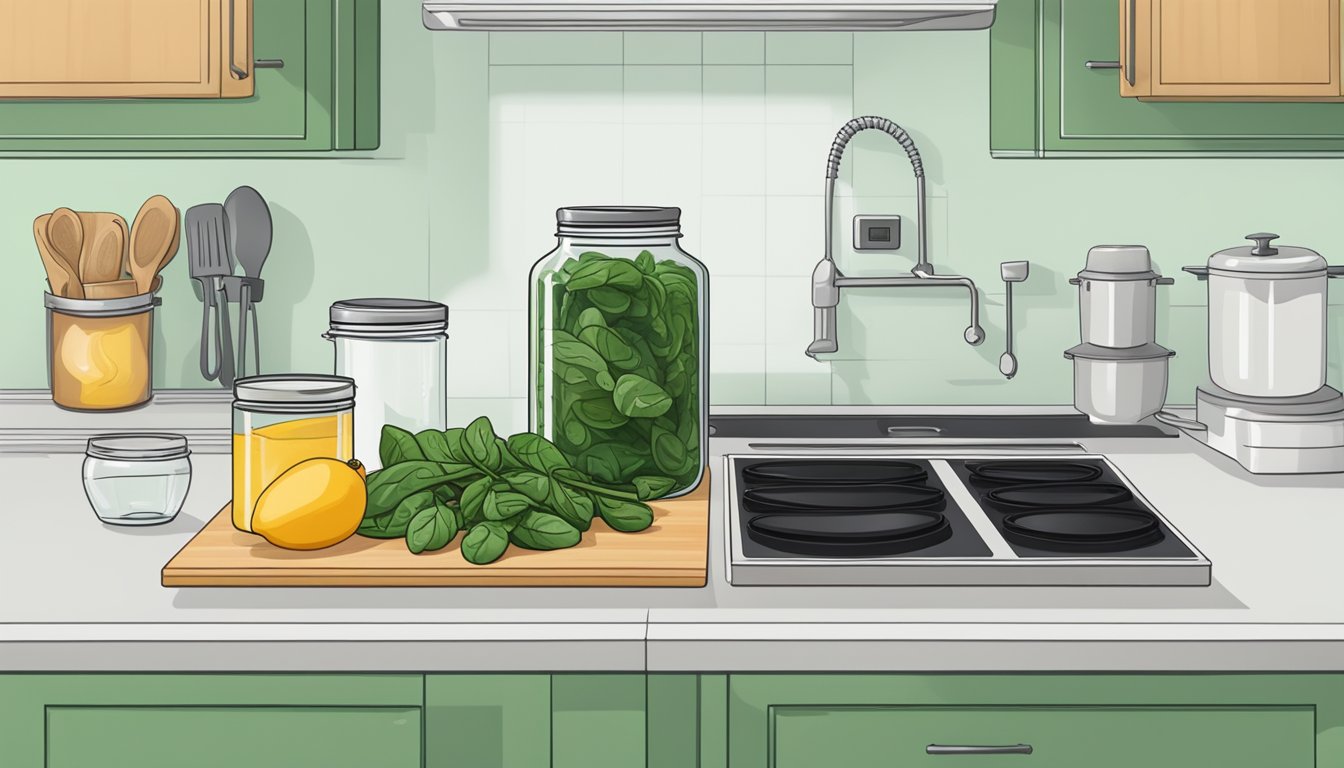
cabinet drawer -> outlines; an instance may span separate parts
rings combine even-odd
[[[113,707],[53,706],[46,708],[47,767],[52,768],[90,768],[107,764],[111,755],[117,764],[150,768],[186,766],[249,766],[253,768],[290,768],[294,766],[415,768],[421,764],[421,714],[420,709],[387,707]]]
[[[1207,765],[1223,768],[1310,768],[1315,765],[1315,711],[1313,707],[986,707],[839,707],[777,706],[769,708],[770,765],[776,768],[811,768],[837,764],[852,768],[906,766],[935,766],[943,768],[1014,766],[1037,768],[1154,768]],[[1031,746],[1030,757],[1023,754],[928,754],[928,746]]]

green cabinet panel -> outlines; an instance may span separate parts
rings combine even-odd
[[[916,675],[876,674],[868,675],[730,675],[728,685],[728,764],[733,768],[792,768],[796,766],[985,765],[1098,766],[1178,766],[1201,765],[1270,767],[1344,765],[1344,675],[1160,674]],[[1029,759],[1020,755],[927,756],[924,749],[934,743],[956,745],[1031,744],[1035,751]]]
[[[469,675],[428,675],[425,680],[426,729],[426,768],[549,768],[551,761],[551,677],[543,674],[515,674]]]
[[[551,720],[552,768],[621,768],[646,765],[646,715],[647,693],[645,676],[625,674],[561,674],[552,677]]]
[[[871,766],[983,766],[987,768],[1020,764],[1021,754],[929,755],[928,747],[1007,746],[1030,749],[1032,768],[1130,768],[1141,765],[1153,768],[1217,765],[1221,768],[1313,768],[1315,756],[1314,712],[1310,707],[1185,709],[1181,708],[823,708],[783,706],[770,708],[772,766],[779,768],[813,768],[820,765]]]
[[[65,767],[72,766],[258,766],[262,768],[303,765],[416,767],[422,763],[422,676],[415,675],[0,675],[0,765]]]
[[[1237,102],[1153,102],[1119,96],[1119,69],[1086,69],[1087,60],[1116,60],[1119,56],[1119,20],[1115,0],[1001,0],[990,36],[991,84],[991,153],[1000,157],[1037,157],[1121,154],[1158,156],[1193,155],[1278,156],[1344,154],[1344,103]]]
[[[375,707],[83,707],[46,707],[46,765],[50,768],[93,768],[112,764],[145,768],[177,768],[186,764],[203,768],[289,768],[300,765],[359,768],[375,765],[390,768],[418,768],[421,764],[421,725],[419,708]]]
[[[379,0],[289,0],[255,3],[254,52],[258,59],[282,59],[283,69],[255,69],[255,95],[242,99],[0,100],[0,152],[187,152],[208,151],[372,149],[378,147],[379,69]]]

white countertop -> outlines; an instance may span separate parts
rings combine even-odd
[[[724,580],[721,493],[715,488],[711,510],[710,583],[706,588],[365,588],[163,588],[159,570],[228,498],[229,458],[225,454],[196,452],[189,500],[179,518],[163,527],[125,528],[99,524],[83,495],[79,477],[82,454],[0,451],[7,551],[0,565],[0,670],[140,671],[568,671],[572,670],[679,671],[1106,671],[1147,670],[1344,671],[1344,497],[1344,476],[1255,477],[1190,438],[1095,440],[1084,447],[1106,455],[1214,564],[1210,587],[732,587]],[[715,440],[714,453],[742,452],[743,442]],[[533,646],[546,654],[519,653]]]

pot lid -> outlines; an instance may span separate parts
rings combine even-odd
[[[1081,359],[1115,361],[1144,360],[1164,358],[1174,356],[1176,352],[1151,342],[1136,347],[1120,348],[1109,347],[1088,343],[1080,344],[1065,351],[1064,356],[1070,359],[1077,358]]]
[[[1079,278],[1095,280],[1148,280],[1159,277],[1152,269],[1150,252],[1144,245],[1099,245],[1089,249],[1084,270],[1079,273]]]
[[[1246,239],[1255,241],[1256,246],[1242,246],[1219,251],[1210,257],[1208,267],[1212,270],[1267,276],[1319,272],[1326,269],[1326,261],[1319,253],[1303,247],[1271,245],[1271,241],[1280,236],[1273,233],[1262,232],[1247,235]]]

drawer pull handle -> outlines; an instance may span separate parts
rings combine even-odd
[[[947,745],[931,744],[926,747],[926,753],[930,755],[992,755],[1015,754],[1029,755],[1033,753],[1033,747],[1029,744],[1001,745]]]
[[[1111,69],[1120,69],[1122,66],[1120,61],[1107,61],[1089,60],[1084,63],[1085,67],[1092,70]]]

